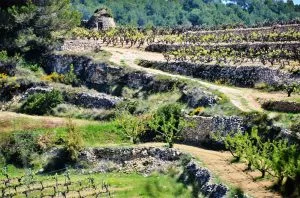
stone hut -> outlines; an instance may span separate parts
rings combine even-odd
[[[115,21],[114,20],[112,16],[108,11],[107,9],[103,8],[101,9],[97,9],[87,23],[88,28],[92,29],[101,30],[107,30],[107,29],[116,27]]]

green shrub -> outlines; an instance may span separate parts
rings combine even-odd
[[[65,143],[64,147],[67,152],[68,160],[72,162],[76,161],[78,158],[80,151],[83,149],[84,145],[83,137],[81,132],[77,129],[75,125],[70,118],[69,118],[66,126],[67,130],[67,136],[66,136],[64,141]]]
[[[0,51],[0,61],[7,62],[9,59],[7,52],[8,51]]]
[[[41,79],[42,80],[54,82],[59,82],[67,85],[78,86],[80,85],[80,81],[79,80],[74,72],[74,66],[72,65],[70,65],[70,71],[68,73],[64,74],[59,74],[56,72],[50,73],[52,74],[42,76]]]
[[[38,136],[36,133],[30,132],[18,132],[20,133],[16,133],[9,135],[6,139],[6,141],[2,141],[1,146],[0,145],[3,157],[4,156],[6,163],[10,163],[16,165],[16,166],[27,167],[32,167],[32,159],[33,155],[42,151],[40,146],[38,144]]]
[[[34,72],[36,72],[40,70],[41,68],[39,64],[32,62],[27,62],[26,60],[22,59],[21,58],[18,65],[20,66],[20,67],[28,69]]]
[[[139,137],[145,132],[146,128],[146,126],[147,116],[139,115],[141,116],[134,116],[128,112],[124,111],[126,112],[122,112],[117,116],[116,121],[117,125],[122,129],[121,131],[125,137],[129,138],[131,142],[135,144],[139,142]]]
[[[159,134],[168,144],[170,148],[172,148],[175,140],[177,140],[181,138],[181,133],[183,129],[187,124],[187,123],[184,119],[182,113],[182,105],[178,104],[179,103],[175,103],[173,104],[168,104],[159,108],[153,116],[150,122],[149,123],[150,128]]]
[[[75,86],[79,86],[80,83],[74,71],[74,66],[72,63],[70,66],[70,71],[64,75],[64,77],[62,81],[62,83],[69,85]]]
[[[39,115],[43,115],[47,113],[49,113],[50,110],[55,107],[63,101],[63,97],[61,93],[58,91],[54,90],[46,93],[37,93],[30,96],[27,99],[22,105],[20,109],[20,112],[30,114]]]
[[[263,82],[259,82],[261,83],[256,83],[254,86],[255,89],[266,90],[269,88],[269,85]]]

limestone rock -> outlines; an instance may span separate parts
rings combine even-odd
[[[183,91],[183,95],[181,99],[182,101],[186,103],[191,107],[193,108],[202,107],[212,106],[217,103],[218,99],[216,96],[198,87],[194,87],[192,88],[186,87]]]

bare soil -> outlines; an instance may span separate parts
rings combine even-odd
[[[242,163],[231,163],[232,157],[229,152],[223,152],[213,151],[191,146],[177,144],[173,147],[183,152],[191,154],[194,157],[200,160],[203,164],[206,167],[218,178],[223,182],[231,186],[240,188],[244,192],[252,197],[263,198],[276,198],[283,197],[279,194],[270,190],[269,190],[273,183],[273,181],[269,180],[256,180],[260,177],[260,173],[257,171],[245,171],[247,167]],[[145,144],[142,144],[142,146],[163,146],[166,144],[160,143],[149,143]]]

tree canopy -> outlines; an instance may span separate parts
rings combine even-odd
[[[79,12],[74,10],[71,5],[70,0],[52,0],[38,1],[14,0],[9,3],[1,3],[0,6],[0,48],[23,54],[30,54],[30,56],[35,57],[39,54],[46,52],[54,46],[54,44],[60,36],[65,34],[65,32],[80,24],[80,20],[81,16]]]
[[[149,25],[162,26],[178,26],[203,25],[212,26],[226,24],[234,24],[239,23],[247,25],[251,25],[267,21],[286,21],[300,17],[300,11],[299,6],[294,5],[291,0],[286,3],[282,0],[164,0],[166,1],[158,0],[72,0],[73,5],[80,11],[82,12],[85,19],[88,19],[98,6],[106,6],[111,9],[118,24],[124,25],[145,26]]]

